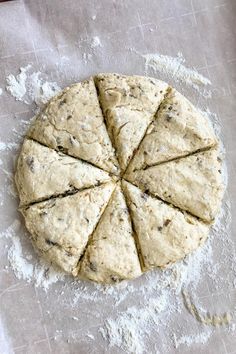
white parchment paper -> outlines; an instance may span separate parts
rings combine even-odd
[[[0,4],[0,234],[0,353],[70,353],[74,354],[101,353],[205,353],[236,353],[235,307],[236,303],[236,267],[235,263],[236,227],[236,121],[235,117],[236,107],[236,2],[232,0],[155,0],[99,0],[17,0]],[[156,271],[127,284],[122,284],[117,288],[104,288],[65,277],[46,264],[42,264],[32,247],[22,219],[17,210],[18,204],[13,181],[14,163],[20,148],[22,138],[35,111],[44,103],[45,94],[50,84],[62,88],[74,82],[84,79],[98,72],[118,72],[126,74],[148,74],[167,81],[172,84],[203,110],[208,112],[218,130],[225,146],[228,175],[228,185],[222,215],[205,247],[190,258],[165,273]],[[180,65],[196,70],[211,81],[212,85],[197,83],[195,87],[178,78],[179,72],[162,69],[151,60],[161,54],[179,61]],[[232,318],[230,325],[217,328],[200,323],[184,307],[182,294],[183,288],[187,291],[197,308],[203,316],[228,313]],[[21,100],[16,100],[6,88],[9,84],[9,75],[17,76],[28,64],[26,91]],[[30,75],[36,75],[36,85]],[[30,85],[38,90],[32,92]]]

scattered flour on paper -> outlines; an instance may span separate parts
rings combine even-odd
[[[167,306],[166,297],[161,296],[156,298],[147,300],[149,301],[142,306],[138,307],[133,306],[129,308],[129,309],[114,319],[108,319],[105,324],[105,326],[100,328],[100,331],[103,337],[108,340],[111,347],[116,346],[124,350],[124,352],[140,354],[144,352],[144,344],[142,338],[144,334],[143,328],[147,331],[153,324],[158,325],[159,321],[159,315],[165,310]]]
[[[28,65],[25,67],[20,68],[20,73],[16,76],[15,76],[12,74],[8,75],[6,78],[7,84],[9,85],[5,88],[11,93],[12,96],[16,98],[16,100],[23,101],[25,100],[23,99],[26,93],[26,86],[27,72],[31,67],[31,65]]]
[[[91,340],[95,340],[95,338],[92,334],[88,333],[87,335],[86,333],[86,337],[90,338]]]
[[[48,100],[61,90],[57,83],[53,82],[43,81],[43,79],[39,77],[41,76],[41,72],[35,72],[30,75],[29,80],[28,93],[31,99],[35,102],[37,106],[40,106],[48,102]]]
[[[202,276],[205,272],[207,268],[213,264],[212,251],[212,239],[210,239],[203,247],[183,261],[176,264],[169,269],[161,271],[156,270],[146,275],[142,283],[142,287],[137,289],[131,285],[129,290],[125,292],[126,288],[117,290],[113,287],[105,291],[115,300],[115,307],[133,293],[136,304],[137,298],[141,297],[141,304],[130,308],[122,312],[118,316],[106,319],[104,325],[99,329],[104,339],[108,342],[110,347],[116,347],[120,348],[127,353],[134,353],[139,354],[146,353],[146,348],[147,338],[155,331],[156,336],[160,328],[165,331],[166,338],[169,338],[169,343],[165,344],[165,352],[167,353],[177,344],[185,343],[182,337],[183,332],[187,339],[189,331],[189,326],[181,331],[182,335],[173,337],[171,325],[172,314],[177,314],[183,312],[183,306],[180,300],[176,301],[176,299],[180,294],[182,287],[188,287],[191,291],[195,291],[200,282]],[[188,338],[188,346],[197,342],[194,336]],[[96,301],[98,301],[98,292],[96,292]],[[211,337],[206,335],[206,341]]]
[[[8,259],[11,266],[14,272],[18,279],[23,279],[28,281],[32,279],[33,275],[34,268],[33,264],[29,263],[26,258],[23,257],[22,248],[19,237],[11,235],[11,240],[12,244],[10,247],[8,253]]]
[[[211,92],[202,87],[211,85],[210,80],[199,73],[194,69],[188,68],[184,65],[185,59],[180,52],[176,57],[172,57],[167,55],[163,55],[158,53],[151,53],[149,54],[141,55],[145,60],[145,69],[146,75],[150,69],[155,73],[159,72],[163,74],[167,77],[173,78],[177,81],[188,86],[190,86],[196,90],[205,97],[211,97]]]
[[[35,259],[35,255],[29,253],[25,255],[22,248],[21,240],[19,235],[21,230],[21,223],[16,219],[4,232],[0,233],[0,238],[5,237],[10,243],[7,254],[9,264],[15,275],[18,279],[22,279],[28,282],[33,282],[37,287],[41,287],[46,290],[54,283],[60,280],[63,280],[66,275],[53,267],[49,263],[42,259],[41,259],[35,263],[30,263],[29,260]],[[27,237],[27,235],[24,236]]]
[[[22,67],[19,74],[15,76],[11,74],[6,77],[7,86],[6,87],[7,90],[16,100],[24,102],[26,104],[30,104],[34,103],[38,106],[42,106],[52,97],[61,90],[56,82],[52,82],[44,81],[42,77],[42,73],[40,71],[32,72],[32,65],[27,65],[26,67]]]
[[[6,151],[8,150],[12,151],[10,150],[15,150],[18,146],[18,144],[16,143],[8,142],[10,143],[0,142],[0,152]]]
[[[83,61],[85,64],[89,64],[87,63],[90,62],[93,57],[95,50],[96,49],[100,47],[102,47],[102,45],[99,37],[98,36],[94,36],[90,41],[90,47],[92,51],[92,53],[90,53],[84,52],[83,55]]]
[[[101,43],[100,38],[98,36],[94,36],[92,39],[91,46],[91,48],[101,47],[102,46]]]
[[[83,53],[83,60],[86,65],[91,59],[92,57],[92,54],[88,53]]]
[[[205,332],[199,333],[195,333],[191,335],[187,336],[183,336],[177,339],[175,335],[174,338],[175,346],[176,350],[181,344],[186,346],[189,347],[193,345],[194,344],[205,344],[210,338],[212,334],[212,330],[211,329],[207,329]]]

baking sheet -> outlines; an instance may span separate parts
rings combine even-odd
[[[0,97],[0,141],[7,144],[1,148],[0,182],[1,194],[0,213],[1,251],[0,264],[0,348],[1,353],[121,353],[126,352],[163,353],[236,353],[235,317],[230,325],[213,329],[198,322],[184,309],[181,291],[169,294],[173,275],[167,275],[168,287],[163,285],[165,281],[159,273],[148,275],[117,289],[104,289],[68,278],[51,285],[47,292],[40,286],[36,288],[32,281],[17,278],[9,263],[9,253],[15,236],[20,236],[22,251],[29,259],[30,264],[38,262],[17,209],[18,201],[14,194],[11,175],[21,139],[27,128],[27,122],[34,115],[35,103],[28,105],[15,99],[5,89],[7,75],[19,73],[19,68],[31,64],[34,72],[40,70],[48,81],[56,82],[62,87],[85,78],[97,72],[114,72],[145,74],[145,61],[141,54],[158,53],[175,57],[181,52],[187,64],[211,80],[212,99],[206,99],[197,91],[161,73],[147,72],[171,83],[202,109],[208,108],[220,118],[229,176],[226,208],[229,215],[215,234],[216,238],[213,244],[214,262],[207,265],[212,268],[201,272],[201,279],[191,294],[201,308],[213,313],[231,312],[234,317],[236,302],[235,262],[236,208],[236,165],[235,161],[236,147],[235,135],[236,127],[235,113],[236,71],[236,2],[232,0],[174,0],[170,2],[159,0],[110,1],[72,0],[27,0],[2,3],[0,7],[0,87],[3,91]],[[109,330],[109,320],[120,321],[121,334],[119,343],[119,333]],[[219,283],[211,276],[213,267],[219,276]],[[168,309],[161,314],[166,299],[171,301]],[[206,259],[211,248],[206,248],[204,264],[207,264]],[[222,242],[221,237],[227,227],[227,234]],[[228,197],[231,205],[232,221],[230,217]],[[93,37],[98,37],[100,42],[96,44]],[[126,333],[132,337],[126,338]],[[131,307],[132,313],[127,312]]]

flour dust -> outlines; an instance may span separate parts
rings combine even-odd
[[[7,84],[6,89],[16,100],[21,101],[28,105],[34,103],[40,107],[44,105],[48,100],[61,90],[56,82],[51,82],[43,80],[41,71],[32,72],[32,65],[28,65],[25,67],[20,68],[20,73],[15,76],[11,74],[6,77]]]
[[[42,259],[35,259],[35,253],[33,249],[31,249],[25,252],[22,246],[22,240],[28,236],[27,235],[22,232],[22,226],[19,220],[16,219],[5,231],[0,233],[0,238],[5,238],[9,243],[8,247],[7,256],[10,268],[14,273],[17,279],[22,280],[29,282],[33,282],[37,287],[41,287],[45,290],[48,290],[51,285],[56,282],[64,279],[65,275],[54,267],[48,262]],[[23,234],[23,238],[21,235]]]
[[[184,65],[186,61],[181,52],[178,55],[174,57],[168,55],[164,55],[159,53],[153,53],[143,54],[136,51],[131,48],[131,50],[140,56],[145,60],[145,74],[147,75],[151,73],[154,74],[162,74],[167,81],[172,80],[185,86],[193,88],[197,93],[206,98],[210,98],[212,94],[208,88],[211,84],[211,81],[205,77],[193,68],[188,67]]]

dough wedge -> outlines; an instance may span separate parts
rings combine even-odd
[[[112,196],[106,209],[103,214],[91,239],[91,241],[86,251],[80,267],[79,276],[101,283],[112,283],[126,279],[130,279],[138,277],[142,273],[135,243],[130,217],[122,190],[119,183]]]
[[[121,170],[124,171],[143,137],[149,124],[150,124],[161,102],[164,98],[168,88],[167,84],[159,80],[140,76],[129,76],[114,74],[100,74],[95,77],[95,82],[98,89],[100,102],[105,118],[109,134],[116,150]]]
[[[222,168],[222,163],[217,149],[211,149],[211,150],[197,153],[193,155],[176,160],[151,167],[144,170],[137,170],[133,172],[127,172],[125,178],[143,190],[164,200],[182,209],[187,211],[196,216],[209,223],[213,221],[220,207],[224,191],[224,187],[221,168]]]
[[[84,251],[90,236],[94,230],[107,204],[115,186],[115,183],[108,183],[103,185],[82,191],[72,195],[61,198],[54,198],[50,200],[32,205],[27,208],[22,208],[21,211],[25,218],[26,227],[31,234],[34,243],[44,256],[67,272],[76,276],[78,271],[78,263]]]
[[[26,139],[25,138],[17,163],[15,178],[16,183],[20,199],[20,206],[29,204],[58,195],[72,192],[76,190],[82,189],[98,185],[112,180],[108,173],[87,163],[44,146],[32,140]]]
[[[201,150],[215,146],[218,142],[209,120],[196,109],[188,99],[172,88],[162,103],[140,146],[129,166],[129,171],[139,170],[164,162],[171,160],[194,153]]]
[[[163,202],[144,193],[140,189],[123,180],[122,185],[131,214],[136,234],[138,238],[139,246],[142,255],[145,271],[155,267],[165,267],[172,263],[182,259],[201,245],[207,238],[209,227],[201,221],[185,212],[182,212],[175,208]]]
[[[47,146],[91,163],[109,172],[119,174],[119,166],[105,126],[103,116],[99,104],[93,78],[66,88],[59,94],[49,101],[42,113],[38,115],[27,133],[28,137],[40,142]]]

